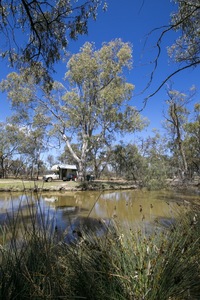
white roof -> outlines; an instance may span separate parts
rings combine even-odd
[[[77,169],[76,165],[62,164],[58,164],[60,165],[53,165],[51,169],[52,171],[56,171],[60,169],[72,169],[70,170],[74,169],[72,170],[77,170]]]

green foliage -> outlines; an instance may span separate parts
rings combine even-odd
[[[112,152],[112,154],[110,162],[115,172],[117,177],[124,177],[130,180],[139,181],[141,181],[143,177],[144,173],[145,164],[145,160],[139,152],[139,151],[138,147],[134,144],[128,143],[130,144],[125,145],[122,143],[120,144],[115,146]]]
[[[52,2],[48,0],[31,2],[18,0],[12,1],[6,1],[2,0],[0,6],[0,21],[1,25],[0,30],[0,34],[2,42],[1,47],[2,51],[1,56],[9,59],[11,64],[14,64],[21,67],[25,64],[33,66],[37,64],[41,66],[41,60],[46,68],[51,69],[53,64],[61,59],[62,56],[65,55],[68,44],[69,38],[76,40],[78,35],[87,34],[88,30],[88,19],[91,18],[96,19],[98,8],[102,4],[100,0],[78,1],[64,0]],[[18,41],[18,38],[20,41],[24,39],[23,47]],[[106,5],[104,4],[103,8],[105,9]],[[33,68],[34,72],[37,69]],[[38,80],[41,80],[38,75]]]
[[[168,50],[170,56],[174,57],[175,60],[179,62],[186,62],[187,64],[196,65],[200,63],[199,59],[200,43],[200,37],[199,28],[200,28],[199,11],[200,9],[199,0],[189,1],[173,0],[178,6],[177,12],[172,13],[171,18],[173,29],[180,32],[180,36],[176,41]]]
[[[126,70],[131,68],[132,60],[132,50],[130,45],[121,41],[119,38],[104,45],[97,51],[92,43],[87,43],[80,49],[80,53],[73,55],[69,61],[67,66],[68,70],[65,77],[68,81],[70,85],[70,89],[64,87],[61,83],[55,82],[45,86],[39,85],[33,73],[32,68],[22,69],[20,74],[12,73],[7,76],[7,79],[2,81],[1,86],[2,90],[7,92],[9,98],[12,102],[12,107],[17,113],[15,120],[22,123],[24,122],[33,124],[35,128],[41,128],[46,129],[50,135],[61,139],[65,142],[66,146],[76,162],[79,166],[79,173],[80,177],[84,177],[86,164],[89,152],[95,147],[104,144],[109,144],[111,140],[115,140],[115,135],[142,130],[147,124],[146,120],[138,113],[136,109],[128,104],[132,97],[132,93],[134,86],[126,81],[124,74]],[[79,144],[78,151],[72,146],[75,142]],[[42,70],[38,73],[42,75]]]
[[[151,173],[147,171],[148,174],[147,175],[144,180],[144,186],[149,190],[160,190],[166,187],[167,186],[166,181],[166,177],[163,177],[163,172],[159,172],[157,168],[157,172],[156,176],[154,171],[153,177]]]
[[[1,138],[0,155],[0,170],[4,178],[7,174],[15,175],[19,174],[19,169],[23,170],[23,174],[29,167],[30,171],[31,169],[30,174],[25,173],[32,178],[35,172],[37,177],[39,175],[40,171],[43,167],[43,163],[40,158],[41,153],[47,149],[44,145],[44,131],[40,128],[34,128],[23,126],[19,126],[18,124],[12,125],[11,124],[13,120],[11,117],[9,124],[0,123],[0,134]]]
[[[130,180],[133,180],[141,186],[147,187],[150,190],[154,190],[161,189],[166,187],[166,181],[167,177],[172,175],[170,172],[171,166],[171,162],[166,153],[167,148],[166,145],[166,140],[155,130],[153,137],[148,137],[135,144],[130,143],[126,145],[122,143],[115,146],[111,156],[110,163],[112,167],[115,172],[117,177],[123,177]]]
[[[190,172],[191,176],[195,173],[195,172],[200,174],[200,154],[199,156],[200,150],[200,113],[199,115],[200,109],[199,104],[194,105],[194,115],[193,120],[190,121],[185,124],[184,129],[186,133],[186,135],[184,141],[184,146],[186,150],[186,155]]]
[[[17,154],[18,152],[18,138],[20,141],[21,133],[15,127],[9,124],[1,123],[0,124],[0,141],[1,139],[0,148],[0,172],[2,177],[4,178],[9,170],[12,163],[11,158],[12,160],[13,155]]]
[[[166,140],[160,135],[158,131],[154,130],[154,135],[146,138],[142,143],[142,147],[145,159],[145,165],[144,165],[142,181],[144,186],[149,190],[157,190],[166,187],[166,181],[167,177],[169,174],[169,161],[167,158],[166,151],[167,149],[166,144]]]
[[[169,98],[170,99],[166,101],[168,105],[168,111],[165,117],[166,121],[165,122],[165,127],[169,136],[169,143],[170,149],[176,159],[176,165],[179,170],[179,175],[183,179],[188,177],[188,163],[186,155],[186,151],[184,142],[185,136],[185,125],[188,121],[189,110],[188,110],[187,106],[192,100],[195,93],[195,89],[196,88],[192,87],[188,95],[175,90],[169,89],[167,93]]]

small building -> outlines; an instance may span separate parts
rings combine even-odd
[[[57,165],[53,165],[51,169],[53,171],[59,174],[59,179],[63,180],[70,176],[71,175],[75,175],[73,176],[77,177],[77,169],[76,165],[63,164],[59,164]]]

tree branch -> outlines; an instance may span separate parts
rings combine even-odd
[[[195,66],[198,64],[200,64],[200,60],[196,62],[194,62],[179,69],[178,69],[172,73],[168,76],[166,78],[157,88],[156,90],[145,98],[143,102],[143,107],[138,111],[141,112],[146,107],[147,101],[155,95],[164,85],[167,81],[175,75],[182,71]]]

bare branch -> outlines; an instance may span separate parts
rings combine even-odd
[[[197,62],[193,63],[192,63],[183,67],[179,69],[178,69],[165,78],[165,80],[160,84],[156,90],[145,98],[143,102],[143,107],[138,111],[141,111],[146,107],[147,101],[151,98],[163,87],[165,83],[175,75],[184,70],[195,66],[198,64],[200,64],[200,60],[196,63]]]

